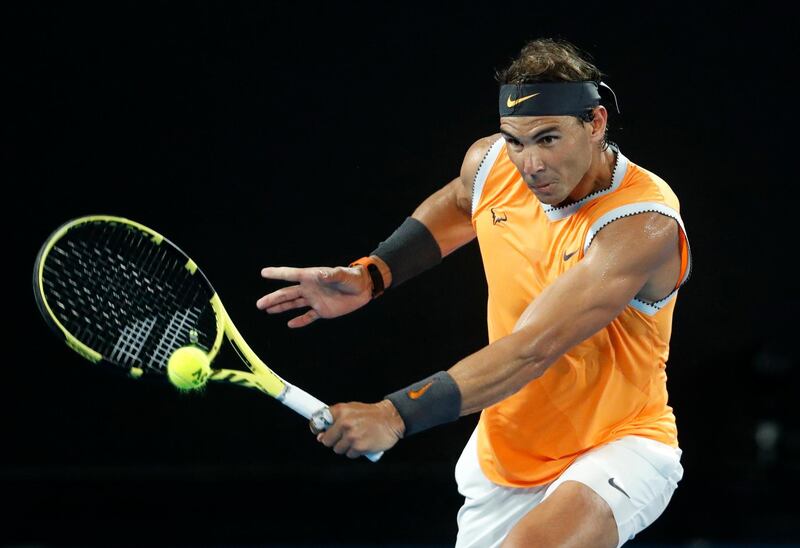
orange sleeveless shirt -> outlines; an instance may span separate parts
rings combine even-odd
[[[612,323],[568,351],[541,376],[510,397],[483,410],[478,426],[478,452],[482,470],[491,481],[501,485],[527,487],[553,482],[579,455],[594,447],[627,435],[638,435],[678,447],[675,417],[667,401],[665,366],[668,356],[672,317],[677,289],[687,280],[690,269],[690,252],[675,194],[661,178],[627,160],[614,146],[617,157],[611,187],[594,193],[576,203],[560,208],[540,203],[507,156],[504,140],[500,137],[488,151],[476,174],[473,192],[472,222],[478,237],[488,285],[488,327],[490,343],[512,333],[519,316],[543,289],[582,258],[598,231],[614,220],[638,213],[654,211],[672,217],[680,224],[681,274],[671,295],[655,304],[634,299]]]

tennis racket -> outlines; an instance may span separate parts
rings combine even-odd
[[[206,351],[212,366],[209,380],[230,383],[261,391],[313,422],[317,429],[324,430],[334,422],[329,410],[324,403],[278,376],[249,347],[227,314],[220,298],[198,266],[180,249],[157,232],[136,222],[115,216],[95,215],[70,220],[54,231],[40,249],[34,267],[33,278],[34,294],[39,310],[52,330],[71,348],[89,361],[109,367],[136,379],[145,378],[166,379],[166,365],[173,351],[192,344]],[[225,337],[250,370],[216,369],[214,363]],[[374,462],[382,456],[381,452],[364,455]]]

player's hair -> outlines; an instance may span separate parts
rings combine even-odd
[[[561,82],[594,81],[600,83],[604,74],[591,62],[592,56],[564,39],[539,38],[526,43],[516,58],[507,67],[496,72],[496,79],[501,85],[510,84],[521,84],[543,82]],[[588,109],[575,117],[580,123],[588,123],[594,119],[594,109]],[[608,125],[602,145],[604,151],[608,146]]]

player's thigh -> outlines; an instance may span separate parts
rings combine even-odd
[[[655,521],[664,511],[683,474],[680,462],[681,450],[656,441],[636,436],[628,436],[597,447],[580,456],[548,488],[541,503],[522,518],[519,530],[512,539],[524,533],[531,538],[530,544],[547,546],[547,538],[535,542],[533,534],[545,534],[537,530],[543,524],[552,529],[549,534],[558,535],[564,545],[600,546],[606,537],[606,524],[615,523],[617,546],[621,546]],[[611,510],[612,520],[597,520],[601,510]],[[559,494],[557,502],[566,504],[549,505],[549,500]],[[592,505],[591,501],[597,502],[597,498],[602,499],[606,505]],[[574,514],[562,516],[560,512],[573,512],[571,505],[575,506]],[[588,496],[586,491],[594,493],[595,497]],[[581,524],[570,518],[584,520]],[[562,489],[567,484],[571,484],[570,489]],[[579,490],[575,484],[584,487]]]
[[[564,481],[542,502],[522,518],[510,532],[502,546],[506,548],[528,547],[532,546],[543,547],[616,547],[618,542],[617,526],[611,509],[607,502],[586,485],[576,481]]]
[[[616,523],[620,546],[654,522],[664,511],[684,472],[680,464],[681,450],[656,441],[636,436],[627,436],[595,448],[577,458],[559,478],[550,485],[548,491],[555,492],[564,481],[576,481],[588,487],[604,500],[611,509]],[[551,494],[545,493],[545,502]]]

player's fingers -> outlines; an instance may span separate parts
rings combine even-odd
[[[271,279],[287,281],[298,281],[302,270],[303,269],[291,267],[266,267],[261,270],[261,276],[268,279]]]
[[[301,296],[302,293],[300,285],[296,285],[284,288],[283,288],[262,297],[257,301],[256,306],[260,309],[265,310],[271,307],[282,303],[286,301],[294,300]]]
[[[336,270],[335,268],[321,267],[313,270],[313,274],[314,280],[319,283],[332,283],[338,281],[335,274]]]
[[[327,431],[319,433],[317,436],[317,441],[318,441],[327,447],[334,447],[341,440],[343,433],[341,428],[337,428],[334,423]]]
[[[303,297],[302,297],[289,301],[283,302],[279,304],[266,308],[265,311],[269,314],[274,314],[282,312],[293,309],[305,307],[309,306],[308,301]]]
[[[337,283],[347,281],[353,274],[353,269],[345,267],[338,267],[334,268],[320,268],[318,274],[318,281]]]
[[[346,436],[342,436],[333,446],[333,451],[337,454],[342,455],[348,453],[351,449],[352,443],[350,439]]]
[[[316,320],[320,317],[316,311],[312,309],[302,315],[292,319],[287,323],[288,327],[293,328],[297,328],[306,326]]]
[[[363,455],[363,452],[362,452],[352,448],[347,451],[346,456],[351,459],[355,459]]]

